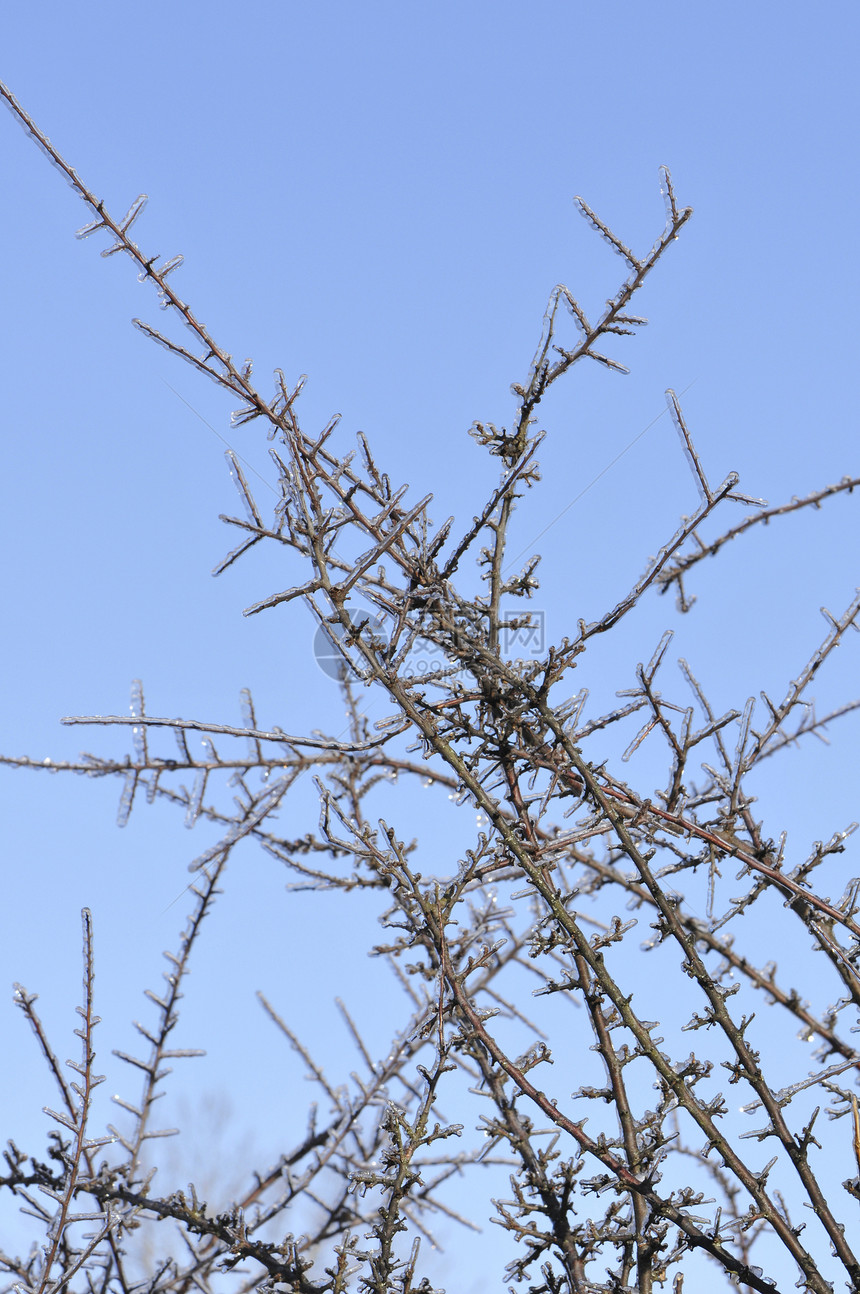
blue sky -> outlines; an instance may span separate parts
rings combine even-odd
[[[36,1],[4,16],[3,79],[93,190],[120,216],[139,192],[151,195],[135,234],[148,251],[185,255],[180,291],[226,347],[265,373],[309,374],[300,415],[309,431],[341,412],[343,445],[363,429],[391,477],[436,496],[434,517],[469,520],[494,482],[495,465],[465,435],[474,418],[504,423],[513,410],[508,386],[526,376],[550,288],[561,280],[592,310],[616,289],[624,268],[574,211],[579,193],[634,247],[644,252],[663,227],[657,167],[670,165],[679,199],[696,214],[639,299],[651,326],[613,352],[632,369],[628,378],[579,366],[543,409],[545,485],[517,517],[524,561],[540,531],[542,604],[551,638],[614,604],[698,499],[664,407],[664,388],[677,389],[712,480],[737,469],[743,490],[776,503],[858,471],[853,310],[857,289],[856,6],[757,4],[402,3],[152,3],[111,13]],[[242,562],[217,581],[207,574],[233,542],[217,515],[238,510],[220,435],[267,475],[266,443],[254,426],[230,432],[228,401],[128,325],[133,315],[159,326],[157,301],[122,260],[101,261],[99,240],[73,241],[86,211],[11,118],[2,117],[4,381],[2,750],[41,758],[126,750],[123,734],[60,727],[63,714],[127,713],[131,679],[143,678],[150,712],[239,723],[238,689],[251,687],[261,723],[295,732],[342,723],[340,697],[311,660],[312,624],[302,611],[243,619],[241,609],[294,580],[272,555]],[[104,1047],[132,1045],[129,1027],[185,917],[186,864],[206,845],[163,808],[138,807],[124,833],[115,828],[118,785],[0,770],[6,909],[0,980],[35,989],[61,1053],[70,1044],[79,984],[79,907],[94,909]],[[769,528],[696,574],[697,610],[683,619],[656,597],[597,657],[595,708],[630,683],[668,625],[720,709],[765,689],[781,694],[826,631],[819,606],[841,612],[858,583],[856,500],[842,499]],[[176,1086],[219,1094],[244,1082],[289,1124],[279,1084],[252,1059],[272,1038],[252,998],[257,987],[293,1000],[291,957],[306,965],[324,929],[340,923],[347,962],[369,942],[348,911],[285,898],[281,873],[249,853],[215,917],[187,1003],[187,1043],[210,1051]],[[786,760],[762,788],[765,805],[795,831],[799,850],[857,817],[857,721],[850,719],[809,759]],[[0,1010],[6,1064],[0,1097],[17,1140],[36,1150],[43,1072],[8,995]],[[320,967],[287,1012],[335,1063],[344,1043],[330,999],[343,988],[343,967]],[[860,693],[857,645],[846,643],[816,689],[822,710]],[[463,848],[453,808],[435,825],[441,849]],[[360,961],[356,983],[367,1000],[388,991]],[[316,822],[310,792],[298,794],[297,835]]]

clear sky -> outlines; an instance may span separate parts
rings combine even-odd
[[[139,192],[151,195],[135,236],[149,252],[185,255],[180,291],[227,349],[265,373],[309,374],[299,413],[309,431],[341,412],[343,444],[363,429],[392,479],[436,496],[434,517],[469,521],[493,483],[493,465],[465,434],[474,419],[505,423],[513,408],[509,384],[526,378],[550,288],[563,281],[592,309],[616,289],[624,268],[575,213],[579,193],[636,249],[645,251],[663,228],[658,166],[670,165],[680,201],[696,214],[637,302],[651,326],[616,349],[630,376],[579,366],[543,410],[545,486],[518,514],[523,554],[543,553],[541,601],[551,639],[617,602],[698,497],[664,409],[664,388],[675,387],[714,481],[737,469],[743,490],[776,503],[858,471],[856,397],[858,9],[851,3],[585,4],[555,0],[410,3],[150,3],[104,10],[35,0],[4,14],[2,77],[90,187],[120,216]],[[251,687],[262,726],[339,731],[342,703],[311,657],[312,622],[302,611],[243,619],[241,609],[294,580],[273,555],[241,563],[216,581],[208,573],[235,541],[217,517],[239,508],[223,459],[224,436],[270,481],[265,444],[256,424],[230,432],[228,400],[129,326],[132,315],[160,325],[157,302],[123,259],[100,260],[100,240],[73,241],[86,211],[9,115],[0,117],[3,330],[2,643],[0,750],[42,758],[126,750],[123,733],[60,727],[62,715],[128,712],[130,680],[143,679],[150,713],[239,723],[238,689]],[[123,833],[114,826],[120,784],[0,770],[4,831],[0,989],[17,979],[35,991],[61,1055],[71,1054],[79,987],[81,905],[94,911],[107,1086],[135,1099],[137,1085],[106,1053],[135,1046],[131,1029],[186,916],[187,863],[208,844],[162,806],[137,808]],[[334,1067],[347,1044],[331,999],[342,992],[378,1047],[386,1044],[368,1001],[387,991],[360,951],[373,941],[341,904],[286,897],[276,865],[249,851],[235,869],[190,983],[183,1043],[209,1051],[177,1076],[176,1097],[248,1088],[289,1138],[304,1121],[305,1090],[284,1096],[300,1073],[274,1042],[252,993],[262,987]],[[780,695],[825,633],[820,605],[841,613],[859,581],[857,499],[774,525],[695,576],[700,607],[682,620],[658,598],[600,656],[606,672],[589,679],[597,707],[631,681],[667,626],[721,708],[766,688]],[[802,849],[857,817],[858,720],[836,727],[814,763],[786,761],[762,796]],[[9,993],[0,1004],[2,1134],[37,1152],[51,1089]],[[822,710],[860,693],[858,646],[850,642],[822,676],[816,693]],[[317,965],[312,955],[337,923],[342,963]],[[437,824],[440,849],[463,848],[453,809]],[[296,835],[315,825],[310,792],[297,795]],[[261,1131],[235,1106],[226,1122],[251,1143]]]

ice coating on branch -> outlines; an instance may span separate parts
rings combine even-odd
[[[247,688],[243,688],[240,692],[240,705],[243,724],[249,729],[256,729],[256,722],[251,693]]]
[[[663,165],[659,168],[660,182],[660,190],[665,202],[666,209],[667,225],[671,227],[677,219],[678,212],[671,175],[667,166]]]
[[[145,712],[145,705],[141,679],[136,679],[132,681],[131,692],[130,713],[136,717],[142,717]]]
[[[161,278],[164,278],[178,268],[184,263],[184,255],[177,254],[166,262],[159,272]]]
[[[134,796],[139,776],[136,770],[129,770],[125,778],[117,815],[117,826],[122,827],[126,826],[133,806]]]
[[[686,458],[696,482],[702,502],[710,501],[714,496],[709,486],[684,419],[676,393],[670,388],[665,392],[668,407]]]
[[[249,522],[262,529],[264,524],[259,513],[238,459],[233,449],[226,451],[225,456],[228,462],[230,473],[241,499]]]
[[[584,352],[584,354],[610,369],[623,375],[629,375],[630,371],[628,367],[602,354],[589,349]]]
[[[104,219],[97,219],[78,229],[75,234],[76,239],[82,240],[90,236],[97,231],[106,227]]]
[[[631,251],[596,214],[583,198],[577,196],[574,200],[577,209],[593,230],[612,247],[615,252],[623,257],[636,273],[641,269],[641,264]]]
[[[157,275],[159,279],[164,280],[170,273],[184,262],[184,257],[181,253],[166,261],[160,268],[154,263],[160,258],[156,255],[147,261],[147,267],[138,274],[138,281],[143,282],[150,277]],[[170,303],[161,291],[159,295],[164,309]]]
[[[194,826],[199,817],[202,805],[202,801],[208,777],[208,770],[200,770],[197,775],[189,799],[184,824],[189,830]]]
[[[144,209],[148,201],[148,195],[144,194],[140,194],[133,202],[123,218],[119,223],[119,227],[121,231],[126,232],[131,226]]]

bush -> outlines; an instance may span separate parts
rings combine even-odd
[[[851,1080],[860,1058],[849,1037],[860,994],[856,879],[834,900],[819,880],[857,824],[842,825],[804,857],[794,857],[778,824],[758,819],[753,788],[763,762],[805,742],[858,703],[819,718],[810,705],[810,684],[858,618],[860,596],[839,612],[780,699],[744,700],[724,712],[681,660],[685,691],[670,701],[662,693],[672,633],[666,632],[606,713],[570,678],[651,594],[673,591],[684,614],[703,560],[771,521],[855,488],[854,478],[770,508],[741,492],[734,472],[714,486],[673,391],[667,398],[699,501],[631,589],[594,622],[574,619],[551,643],[534,599],[539,558],[510,558],[515,504],[540,487],[538,410],[547,392],[583,358],[621,370],[604,346],[642,326],[631,302],[691,217],[662,171],[666,226],[648,253],[639,257],[579,198],[580,211],[623,262],[623,281],[596,318],[561,284],[552,291],[527,381],[515,385],[511,426],[476,421],[471,436],[499,465],[498,483],[467,525],[430,520],[429,501],[393,484],[362,434],[356,450],[339,450],[334,419],[317,435],[301,428],[296,384],[279,371],[265,396],[174,290],[175,260],[148,257],[131,238],[144,199],[114,220],[4,88],[12,110],[92,209],[81,237],[106,233],[192,337],[190,344],[137,320],[140,330],[232,395],[234,427],[266,428],[278,499],[268,518],[234,450],[228,455],[242,514],[223,518],[237,541],[219,571],[264,543],[283,553],[296,583],[251,605],[249,616],[300,601],[315,615],[317,663],[339,681],[350,721],[345,735],[261,729],[248,693],[242,726],[151,718],[136,684],[131,715],[79,720],[132,728],[132,755],[53,766],[122,780],[122,817],[143,794],[217,827],[217,841],[196,858],[191,913],[145,1027],[141,1055],[120,1055],[144,1081],[140,1098],[119,1100],[123,1122],[94,1135],[89,1114],[97,1084],[92,916],[85,910],[81,1055],[67,1078],[25,988],[15,990],[57,1085],[46,1161],[9,1145],[1,1185],[21,1200],[45,1240],[26,1257],[2,1257],[18,1288],[179,1291],[235,1281],[267,1290],[431,1290],[434,1258],[421,1243],[442,1216],[501,1225],[504,1278],[541,1292],[648,1289],[709,1269],[753,1290],[774,1290],[795,1270],[801,1287],[824,1294],[840,1267],[858,1289],[860,1270],[847,1234],[860,1185],[853,1175],[839,1187],[831,1168],[860,1155],[860,1119]],[[295,886],[371,899],[355,919],[379,916],[366,941],[402,986],[402,1013],[386,1022],[391,1043],[376,1060],[347,1014],[364,1069],[333,1081],[267,997],[263,1008],[303,1061],[319,1092],[298,1144],[266,1146],[266,1160],[226,1210],[210,1210],[194,1189],[160,1191],[156,1107],[171,1059],[194,1054],[175,1044],[181,988],[230,858],[248,840],[293,872]],[[420,857],[391,788],[415,782],[472,807],[477,823],[460,858],[440,858],[432,837]],[[836,1005],[821,1013],[779,976],[775,959],[801,936],[824,955]],[[304,773],[317,779],[319,824],[286,837],[276,816]],[[391,715],[371,726],[360,705],[366,687],[386,695]],[[140,1243],[155,1220],[174,1219],[184,1244]],[[753,510],[727,531],[712,533],[710,519],[732,502]],[[637,788],[623,770],[646,742],[650,757]],[[155,727],[171,727],[179,750],[157,754]],[[206,800],[221,773],[229,777],[232,803]],[[286,986],[314,970],[287,961]],[[337,931],[320,940],[320,959],[337,952]],[[808,1074],[805,1045],[816,1040],[819,1068]],[[593,559],[580,537],[570,567]],[[207,739],[204,756],[191,753],[189,731]],[[749,1133],[736,1106],[758,1117]]]

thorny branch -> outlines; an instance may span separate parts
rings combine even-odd
[[[1,1181],[45,1230],[45,1246],[26,1259],[0,1258],[18,1288],[36,1292],[142,1289],[124,1237],[154,1220],[173,1219],[185,1240],[144,1279],[147,1290],[191,1294],[236,1271],[244,1290],[431,1292],[429,1259],[420,1244],[441,1216],[475,1226],[478,1211],[458,1214],[450,1194],[456,1178],[490,1176],[497,1222],[510,1240],[507,1278],[542,1294],[642,1291],[701,1277],[700,1254],[732,1281],[762,1292],[785,1288],[786,1270],[807,1290],[828,1294],[838,1273],[860,1291],[860,1268],[851,1243],[858,1178],[838,1190],[819,1168],[820,1102],[829,1101],[828,1154],[841,1164],[860,1149],[856,1096],[835,1081],[860,1066],[851,1036],[860,1000],[860,881],[848,879],[838,900],[813,883],[820,864],[843,853],[856,823],[842,824],[804,857],[753,814],[757,767],[860,706],[856,700],[817,720],[809,693],[813,679],[860,616],[860,595],[848,599],[779,702],[715,712],[686,660],[677,662],[694,699],[667,700],[655,681],[669,658],[669,633],[611,713],[588,713],[585,689],[564,699],[568,672],[654,588],[678,587],[682,609],[691,606],[682,582],[699,561],[755,525],[854,491],[854,477],[772,509],[739,492],[735,472],[713,488],[676,396],[667,397],[700,500],[632,588],[595,621],[518,662],[507,659],[506,633],[529,635],[539,557],[507,575],[508,537],[518,497],[539,486],[537,410],[553,385],[584,357],[625,372],[602,348],[646,323],[629,304],[692,215],[678,206],[668,170],[661,171],[667,225],[645,256],[639,256],[580,198],[584,219],[625,263],[624,280],[595,320],[564,284],[553,288],[527,383],[515,384],[512,430],[476,421],[471,434],[504,464],[500,480],[463,531],[430,522],[429,496],[409,505],[406,487],[394,488],[362,435],[357,454],[334,450],[335,419],[316,438],[301,429],[295,407],[304,379],[291,387],[280,370],[266,398],[172,288],[181,257],[149,259],[129,235],[147,200],[143,195],[116,221],[2,85],[13,113],[91,211],[80,238],[106,230],[113,242],[102,255],[125,253],[195,340],[193,350],[137,319],[140,330],[238,398],[234,426],[265,420],[279,496],[267,523],[232,449],[227,458],[246,518],[221,518],[243,534],[216,574],[260,542],[291,550],[304,564],[304,581],[247,608],[251,615],[303,600],[341,661],[341,685],[351,721],[348,741],[259,725],[250,693],[242,692],[242,725],[150,717],[135,683],[130,716],[68,718],[63,722],[131,726],[133,755],[115,761],[90,754],[73,763],[1,757],[7,765],[122,778],[121,822],[141,791],[221,827],[221,838],[194,861],[193,908],[159,993],[147,993],[157,1021],[138,1027],[147,1055],[116,1054],[144,1079],[140,1099],[116,1098],[127,1119],[104,1140],[88,1136],[94,1053],[92,928],[86,912],[83,1059],[68,1083],[25,989],[16,990],[62,1098],[47,1165],[10,1144]],[[173,1044],[183,980],[234,849],[257,841],[306,888],[378,891],[386,940],[371,951],[388,962],[407,1004],[383,1059],[374,1059],[350,1010],[341,1008],[361,1063],[350,1083],[333,1082],[266,996],[260,1002],[327,1102],[325,1119],[312,1108],[305,1133],[293,1148],[277,1147],[232,1208],[213,1215],[195,1191],[158,1194],[146,1153],[174,1130],[152,1126],[170,1060],[199,1054]],[[452,866],[432,849],[432,872],[416,869],[420,847],[379,816],[382,787],[416,782],[471,804],[477,831]],[[824,954],[837,1003],[817,1011],[759,955],[772,926],[783,946],[802,938]],[[668,756],[665,784],[640,792],[620,777],[618,763],[588,755],[594,736],[618,733],[621,759],[660,740]],[[760,1056],[767,1039],[750,1006],[757,994],[802,1036],[794,1060],[805,1073],[787,1085]],[[298,839],[279,835],[274,816],[298,777],[317,778],[320,823]],[[746,1133],[714,1081],[721,1069],[767,1123]],[[731,502],[759,509],[708,544],[699,535],[704,522]],[[662,969],[661,1024],[643,1017],[650,972],[639,960],[648,949]],[[372,730],[359,705],[357,682],[384,691],[393,712]],[[651,917],[652,939],[633,949],[629,910]],[[832,1066],[810,1072],[803,1043],[815,1037]],[[177,750],[168,757],[150,749],[155,729],[171,729]],[[684,1058],[682,1032],[703,1030],[708,1050]],[[756,1168],[744,1138],[772,1143],[771,1161]],[[204,797],[227,774],[234,799],[225,807]],[[464,559],[475,561],[483,585],[477,594],[465,588]],[[726,897],[725,864],[739,869],[740,895]],[[791,1221],[786,1199],[809,1210],[808,1229]],[[508,1172],[511,1198],[497,1196],[501,1170]],[[111,1141],[110,1158],[97,1165],[92,1151]],[[423,646],[433,651],[433,668],[416,665]],[[82,1241],[78,1224],[90,1218],[98,1228]],[[203,737],[202,753],[191,753],[187,733]],[[524,1009],[524,984],[534,987],[534,1006]],[[565,312],[579,337],[564,339]]]

